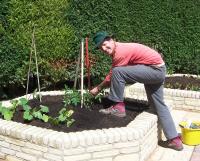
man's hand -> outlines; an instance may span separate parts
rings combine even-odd
[[[91,90],[89,91],[92,95],[96,96],[100,91],[98,87],[99,86],[95,87]]]

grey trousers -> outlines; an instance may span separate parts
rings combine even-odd
[[[112,69],[112,75],[111,80],[110,93],[108,97],[111,100],[115,102],[123,102],[124,98],[123,99],[125,84],[128,83],[132,83],[132,84],[137,82],[142,83],[144,84],[147,96],[148,101],[151,107],[155,109],[157,115],[163,129],[163,131],[167,139],[171,139],[178,136],[178,134],[176,130],[175,125],[169,110],[164,101],[163,91],[165,78],[166,71],[166,67],[165,66],[159,67],[154,67],[143,65],[134,65],[132,66],[116,67]]]

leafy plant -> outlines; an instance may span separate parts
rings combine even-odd
[[[66,107],[72,105],[76,106],[80,103],[81,97],[80,96],[80,92],[79,92],[76,90],[70,90],[65,84],[65,92],[63,101],[64,103],[64,107]]]
[[[13,100],[12,102],[11,100],[11,106],[7,107],[5,107],[1,104],[3,103],[0,103],[0,113],[3,117],[4,119],[10,121],[8,120],[12,120],[14,114],[19,103],[17,100]]]
[[[63,123],[67,125],[67,127],[70,127],[74,122],[75,121],[72,117],[72,115],[74,111],[72,110],[67,110],[66,108],[62,108],[59,112],[59,116],[54,118],[52,117],[49,118],[49,120],[52,124],[57,125],[61,123]]]
[[[83,101],[84,107],[89,108],[94,104],[94,96],[92,96],[87,90],[83,95]]]
[[[35,118],[39,119],[45,122],[48,122],[49,117],[50,116],[46,115],[49,111],[49,108],[46,106],[40,105],[40,109],[38,110],[35,109],[37,108],[34,108],[32,114],[34,117]]]

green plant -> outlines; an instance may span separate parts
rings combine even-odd
[[[13,112],[14,113],[12,109],[4,107],[4,105],[3,107],[1,102],[0,105],[0,113],[3,117],[4,119],[9,121],[10,120],[11,120],[13,116]]]
[[[84,107],[89,108],[93,105],[94,105],[95,101],[97,102],[101,102],[101,100],[104,95],[103,93],[104,91],[101,92],[97,95],[95,97],[89,93],[90,92],[86,90],[84,94],[83,95],[83,101]]]
[[[76,121],[72,118],[73,110],[67,110],[66,108],[62,108],[59,112],[59,116],[54,118],[53,117],[49,117],[49,120],[52,124],[57,125],[61,123],[63,123],[67,125],[67,127],[69,127]]]
[[[80,102],[81,97],[80,96],[80,92],[78,92],[78,91],[74,89],[75,90],[70,90],[65,84],[65,91],[63,100],[64,104],[64,108],[65,107],[72,105],[77,106]]]
[[[40,109],[38,110],[36,110],[36,108],[33,109],[32,114],[34,117],[35,118],[39,119],[45,122],[48,122],[49,117],[50,116],[46,115],[49,111],[49,108],[46,106],[40,105]]]
[[[1,104],[3,103],[0,103],[0,113],[3,117],[5,120],[12,120],[14,114],[16,110],[16,109],[20,102],[17,100],[13,100],[9,103],[11,103],[11,106],[7,107],[5,107]],[[21,102],[21,99],[20,100]]]

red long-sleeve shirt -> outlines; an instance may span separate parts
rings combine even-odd
[[[110,82],[110,80],[112,73],[112,68],[114,67],[121,66],[134,65],[138,64],[151,65],[156,65],[164,63],[164,62],[160,54],[156,51],[147,46],[137,43],[124,43],[116,42],[116,47],[115,52],[112,57],[112,65],[111,69],[109,73],[106,77],[104,81],[106,84]]]

